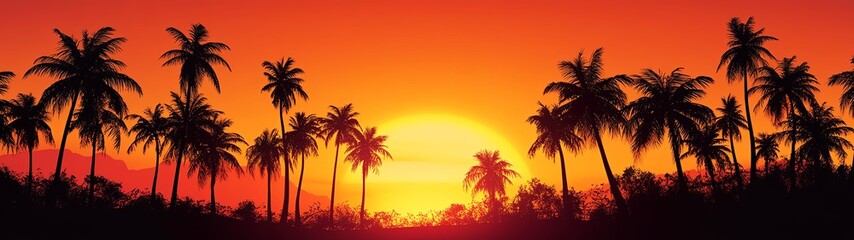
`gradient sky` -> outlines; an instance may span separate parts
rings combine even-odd
[[[462,176],[449,175],[448,165],[461,172],[474,163],[472,150],[448,150],[447,146],[474,141],[486,148],[498,149],[520,169],[527,168],[518,184],[534,176],[559,186],[558,165],[539,155],[530,160],[525,154],[535,136],[534,128],[524,120],[536,110],[536,101],[555,102],[555,95],[541,95],[546,83],[562,80],[556,63],[575,57],[579,51],[604,47],[605,75],[638,73],[643,67],[668,71],[681,66],[687,74],[712,76],[716,81],[703,102],[715,108],[730,91],[742,101],[740,84],[729,86],[723,74],[715,71],[727,40],[726,24],[731,17],[755,17],[758,27],[767,28],[766,33],[781,39],[766,46],[779,58],[797,55],[799,60],[810,62],[812,72],[823,85],[818,99],[837,106],[840,89],[823,86],[831,74],[852,69],[849,61],[854,54],[853,3],[849,1],[715,1],[709,4],[701,1],[642,3],[634,1],[535,1],[526,4],[513,1],[285,1],[51,1],[33,0],[6,4],[0,27],[5,36],[0,39],[0,69],[17,72],[6,99],[19,92],[39,94],[53,79],[42,77],[20,78],[36,57],[55,53],[57,38],[51,30],[56,28],[79,38],[81,30],[110,26],[128,40],[122,53],[113,56],[129,65],[125,72],[139,82],[145,94],[142,98],[129,94],[125,96],[132,113],[168,100],[169,92],[178,90],[177,68],[162,68],[159,55],[176,45],[163,29],[172,26],[186,31],[192,23],[203,23],[210,31],[212,40],[227,43],[233,50],[224,54],[234,70],[218,69],[223,91],[217,95],[209,83],[201,89],[213,105],[235,121],[234,129],[250,141],[264,129],[278,127],[278,116],[267,94],[259,91],[264,82],[260,62],[292,56],[306,73],[304,87],[311,97],[307,102],[300,101],[291,112],[302,111],[325,116],[328,105],[354,104],[364,125],[379,126],[381,133],[388,134],[394,161],[387,161],[379,176],[369,176],[368,208],[378,210],[420,211],[472,200],[462,189]],[[624,139],[608,139],[605,146],[615,173],[633,164],[643,169],[660,173],[675,171],[667,148],[652,150],[634,160]],[[580,190],[605,181],[601,162],[594,148],[568,157],[569,184]],[[320,157],[307,159],[306,190],[321,195],[328,195],[334,148],[321,148]],[[150,155],[124,153],[125,145],[121,151],[109,150],[108,154],[124,160],[132,169],[154,166]],[[358,178],[344,173],[341,201],[358,202]],[[754,118],[756,132],[774,131],[768,117],[758,112]],[[422,130],[437,127],[465,129],[440,136]],[[735,146],[745,167],[748,147],[746,140]],[[72,151],[83,152],[74,133],[67,144]],[[64,122],[55,120],[51,125],[58,140]],[[696,167],[693,159],[684,159],[689,169]],[[417,139],[419,144],[402,144],[407,139]],[[394,133],[427,133],[395,137]],[[435,168],[405,166],[425,164]]]

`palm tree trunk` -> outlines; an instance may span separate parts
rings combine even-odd
[[[795,157],[796,133],[796,125],[794,121],[794,104],[790,104],[789,122],[791,145],[791,151],[789,160],[787,170],[789,177],[791,186],[791,190],[795,190],[797,187],[797,178],[795,170],[795,165],[796,161]]]
[[[718,187],[715,177],[715,173],[714,166],[710,159],[706,159],[706,166],[707,172],[709,176],[710,182],[714,196],[719,196],[720,190]]]
[[[288,158],[287,148],[287,144],[282,144],[284,157],[284,169],[285,173],[284,188],[284,198],[283,205],[280,222],[283,223],[287,223],[290,191],[290,184],[289,180],[290,172],[290,162]],[[283,116],[284,109],[280,106],[279,111],[281,131],[283,142],[286,134],[284,122],[284,114]]]
[[[273,174],[268,171],[267,176],[267,220],[268,222],[272,222],[272,216],[271,197],[271,181],[272,175]]]
[[[97,144],[93,140],[92,147],[92,153],[90,169],[88,192],[89,201],[90,205],[95,206],[94,199],[94,185],[96,181],[95,178],[95,170],[96,152],[96,148]]]
[[[211,196],[210,211],[212,215],[217,215],[217,209],[215,195],[215,189],[216,175],[216,171],[212,171],[211,174],[211,186],[210,184]]]
[[[65,147],[67,140],[67,138],[71,130],[70,126],[72,119],[73,113],[76,107],[76,103],[79,95],[79,91],[76,91],[73,95],[73,97],[63,132],[62,138],[61,139],[56,168],[54,175],[54,185],[57,186],[61,179],[62,165]],[[48,197],[50,203],[52,201],[54,194],[50,193],[48,194],[52,197]]]
[[[178,189],[179,179],[181,171],[180,172],[182,160],[184,153],[185,144],[183,144],[183,140],[178,141],[182,143],[178,145],[181,146],[178,151],[178,156],[176,162],[175,174],[173,184],[170,200],[170,209],[174,209],[177,203],[177,197],[178,199],[177,193]]]
[[[570,213],[569,208],[569,198],[567,178],[565,163],[564,154],[561,147],[558,143],[557,149],[558,147],[558,151],[560,158],[561,169],[562,179],[562,199],[563,207],[560,216],[563,219],[568,221]]]
[[[738,190],[741,191],[743,188],[743,181],[740,166],[738,163],[736,156],[736,152],[734,144],[734,140],[732,134],[730,134],[729,137],[731,153],[735,169],[736,181]]]
[[[681,193],[687,193],[687,180],[684,174],[681,162],[681,150],[680,146],[681,142],[681,137],[676,130],[676,127],[672,119],[668,123],[668,127],[669,137],[671,144],[672,151],[677,171],[678,191]]]
[[[597,127],[594,131],[594,135],[600,154],[606,174],[609,182],[610,190],[614,198],[615,204],[617,205],[618,211],[620,215],[626,215],[628,212],[627,205],[621,193],[619,188],[619,184],[613,174],[610,167],[604,148],[600,134],[599,130]]]
[[[750,185],[755,187],[754,180],[756,177],[756,165],[757,161],[755,140],[750,108],[748,81],[748,75],[747,70],[743,70],[744,98],[745,115],[747,122],[747,126],[750,144]]]
[[[296,195],[295,202],[295,223],[297,227],[301,226],[300,202],[301,190],[303,179],[305,164],[305,154],[302,154],[301,163],[301,168]]]
[[[151,193],[151,197],[152,203],[156,198],[157,189],[156,191],[157,184],[157,180],[159,172],[160,155],[161,155],[160,143],[159,138],[155,137],[155,145],[156,143],[155,150],[156,154],[155,169],[152,186]]]
[[[336,145],[335,158],[333,170],[332,187],[329,209],[329,218],[330,230],[334,225],[334,208],[335,190],[336,186],[337,168],[339,149],[340,144],[337,143],[337,138],[336,141]]]
[[[27,189],[28,193],[32,193],[33,175],[32,167],[33,163],[33,147],[28,147],[29,162],[28,167],[27,185]]]
[[[361,203],[360,208],[361,206],[360,215],[360,224],[364,229],[365,225],[365,214],[366,216],[365,209],[365,204],[366,184],[367,168],[366,166],[365,168],[363,164],[363,175],[362,181],[363,179],[362,186],[362,190]]]

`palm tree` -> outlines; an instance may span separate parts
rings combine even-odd
[[[198,179],[200,185],[204,184],[209,181],[210,185],[211,195],[210,211],[212,215],[217,215],[217,210],[215,194],[215,185],[217,180],[226,180],[228,176],[229,171],[234,171],[238,176],[242,173],[242,169],[237,159],[233,153],[241,153],[241,148],[237,145],[241,144],[246,145],[245,139],[237,133],[227,132],[227,130],[233,123],[231,120],[218,118],[219,115],[215,115],[213,121],[214,123],[204,137],[200,139],[198,145],[192,148],[190,152],[192,156],[188,170],[190,175],[197,173]]]
[[[170,163],[174,160],[176,167],[175,174],[170,202],[170,207],[174,207],[177,199],[178,183],[181,171],[180,171],[184,154],[201,140],[208,135],[207,131],[214,125],[213,120],[215,116],[221,114],[221,112],[213,109],[210,105],[206,103],[207,99],[199,94],[193,95],[184,99],[176,93],[171,92],[172,104],[166,105],[169,115],[167,122],[167,133],[164,139],[170,146],[166,154],[165,162]]]
[[[142,115],[132,114],[125,118],[131,120],[136,120],[136,123],[129,129],[129,134],[135,134],[135,137],[127,149],[127,153],[132,153],[140,144],[142,147],[142,152],[145,153],[150,146],[154,145],[155,155],[155,168],[151,190],[151,197],[153,201],[156,197],[157,190],[156,190],[159,171],[160,157],[164,149],[166,132],[168,125],[168,119],[164,114],[164,106],[161,104],[157,104],[152,108],[146,108]]]
[[[721,98],[722,106],[716,109],[721,115],[715,119],[715,124],[718,129],[720,129],[722,137],[729,138],[731,154],[734,167],[737,186],[739,190],[743,189],[743,181],[741,167],[737,160],[734,142],[735,138],[741,139],[741,129],[747,127],[745,118],[742,114],[741,107],[737,101],[732,95],[729,95],[725,98]]]
[[[552,82],[545,88],[544,93],[558,92],[562,111],[572,113],[567,120],[573,123],[573,127],[582,139],[589,141],[596,141],[612,194],[620,212],[627,213],[627,207],[624,199],[620,191],[618,183],[611,170],[602,141],[602,131],[607,131],[613,134],[619,134],[621,128],[625,122],[625,118],[620,109],[626,105],[626,95],[618,85],[628,83],[632,80],[627,75],[619,75],[607,78],[602,78],[603,66],[602,60],[603,48],[598,48],[592,54],[589,61],[584,59],[581,51],[573,61],[563,61],[559,63],[559,68],[567,82]]]
[[[295,220],[296,226],[301,226],[300,202],[301,192],[305,166],[305,158],[307,155],[316,156],[318,151],[318,146],[315,138],[320,130],[320,126],[319,119],[313,114],[306,114],[303,112],[297,112],[294,116],[290,118],[290,127],[294,130],[287,133],[290,154],[294,159],[301,158],[301,162],[300,173],[296,195],[295,204]]]
[[[392,159],[391,155],[388,151],[385,142],[388,136],[382,135],[377,135],[377,127],[369,127],[362,131],[358,131],[354,133],[353,143],[347,147],[345,160],[352,164],[351,171],[356,172],[361,166],[362,180],[362,192],[360,216],[360,223],[364,228],[365,222],[365,185],[367,176],[369,171],[373,171],[375,174],[379,174],[379,169],[382,165],[382,158]]]
[[[747,122],[747,127],[750,143],[750,153],[751,157],[750,168],[750,175],[751,181],[756,175],[756,164],[757,160],[756,151],[756,144],[751,116],[749,96],[749,86],[748,77],[755,76],[756,72],[759,68],[767,65],[765,58],[776,60],[769,50],[762,46],[766,42],[779,39],[771,36],[763,35],[765,28],[754,31],[754,21],[752,17],[748,18],[746,22],[742,23],[739,18],[735,17],[728,23],[729,39],[728,45],[729,49],[722,54],[721,59],[717,68],[718,72],[726,64],[726,73],[729,83],[735,82],[740,79],[743,81],[745,115]]]
[[[536,126],[538,135],[528,152],[529,157],[533,157],[540,149],[549,158],[554,159],[555,155],[559,155],[562,180],[562,197],[563,207],[561,216],[566,217],[570,210],[570,204],[563,147],[567,147],[570,151],[575,152],[579,151],[583,144],[583,140],[573,132],[568,123],[566,113],[560,111],[557,105],[550,107],[538,102],[539,108],[536,114],[529,117],[527,122]]]
[[[820,105],[812,101],[810,110],[794,117],[795,129],[787,129],[779,134],[785,134],[794,132],[795,139],[801,141],[801,145],[797,150],[798,160],[802,159],[808,161],[808,165],[812,170],[813,174],[817,174],[819,169],[826,169],[832,165],[832,153],[835,153],[839,159],[844,160],[847,155],[845,150],[854,149],[854,146],[851,142],[844,137],[851,133],[854,133],[854,128],[850,127],[841,119],[833,115],[833,108],[828,106],[824,103]]]
[[[219,79],[213,66],[216,64],[224,66],[231,72],[229,64],[219,55],[223,52],[231,49],[226,44],[219,42],[209,42],[209,33],[205,26],[198,24],[193,24],[186,34],[173,27],[166,28],[167,33],[175,40],[179,47],[168,51],[161,55],[160,59],[167,59],[162,65],[164,67],[176,65],[180,65],[179,81],[182,92],[187,96],[195,95],[202,84],[205,78],[208,78],[214,86],[218,93],[220,92],[220,86]]]
[[[301,97],[304,101],[308,99],[308,95],[303,89],[301,85],[304,80],[297,76],[304,73],[302,69],[294,67],[294,60],[288,57],[287,61],[281,60],[274,63],[265,60],[262,65],[265,69],[264,75],[267,79],[268,83],[262,87],[262,92],[270,91],[272,103],[279,110],[280,124],[283,140],[286,132],[284,122],[284,113],[288,112],[296,103],[297,97]],[[285,191],[281,222],[286,224],[288,212],[290,188],[290,170],[294,167],[290,166],[290,161],[285,161],[285,179],[284,183]],[[283,149],[281,154],[287,154],[289,150]],[[281,146],[286,149],[287,145],[284,144]]]
[[[717,126],[713,125],[706,125],[698,132],[688,135],[685,141],[688,147],[688,151],[683,154],[683,158],[693,154],[697,160],[697,165],[705,168],[709,176],[709,181],[715,195],[720,195],[720,189],[716,181],[715,168],[723,170],[729,163],[729,156],[726,154],[731,151],[724,145],[725,140],[718,132]]]
[[[765,133],[759,133],[757,137],[757,156],[765,161],[765,172],[767,173],[771,162],[775,161],[778,157],[779,150],[777,141],[773,135]]]
[[[854,115],[854,70],[850,70],[852,71],[847,71],[836,74],[830,77],[829,82],[829,86],[842,85],[843,87],[843,93],[840,99],[840,104],[843,109],[843,111],[847,109]],[[853,56],[850,63],[854,64],[854,58]]]
[[[250,174],[254,175],[254,171],[256,168],[261,176],[267,175],[267,221],[272,223],[271,190],[271,184],[272,178],[278,178],[280,170],[280,166],[279,164],[282,158],[282,146],[281,148],[282,140],[279,136],[276,128],[271,130],[265,129],[259,137],[255,138],[253,145],[249,146],[246,151],[246,157],[248,160],[248,167]]]
[[[0,71],[0,95],[2,95],[6,93],[8,89],[8,83],[10,82],[11,78],[15,77],[15,73],[8,71]]]
[[[122,114],[105,107],[104,99],[93,98],[93,99],[84,97],[81,101],[81,106],[79,110],[74,113],[74,118],[71,124],[71,128],[77,130],[82,146],[92,146],[92,158],[90,168],[89,181],[89,202],[94,205],[94,185],[96,184],[95,173],[96,151],[106,149],[105,137],[110,136],[114,147],[119,148],[122,134],[128,130],[122,118]]]
[[[130,77],[119,71],[126,66],[122,61],[115,59],[110,56],[121,51],[121,44],[127,41],[122,37],[113,37],[114,28],[106,27],[100,29],[90,36],[87,31],[83,32],[81,41],[62,33],[57,28],[53,30],[60,38],[58,52],[52,55],[39,57],[35,61],[35,65],[24,74],[25,78],[31,75],[47,75],[58,79],[46,89],[45,89],[39,102],[50,107],[57,113],[67,105],[70,105],[68,114],[60,143],[56,169],[53,176],[55,183],[59,181],[62,168],[62,163],[67,137],[71,130],[71,125],[73,114],[77,109],[77,103],[79,99],[103,98],[103,94],[118,95],[118,90],[135,92],[142,95],[141,87]],[[109,105],[115,110],[120,110],[123,101],[112,101]]]
[[[775,122],[780,122],[784,118],[794,118],[796,111],[803,112],[807,111],[805,103],[811,103],[816,101],[813,93],[820,90],[814,85],[819,83],[814,76],[808,72],[810,68],[806,62],[795,65],[796,56],[782,60],[777,68],[766,66],[759,69],[759,75],[756,79],[757,85],[751,88],[749,92],[762,94],[756,106],[758,108],[763,107],[764,112],[772,117]],[[796,157],[795,152],[795,147],[796,141],[795,136],[796,128],[795,121],[789,121],[791,133],[789,137],[791,145],[791,152],[787,169],[792,186],[795,186],[796,179],[795,168]]]
[[[683,172],[681,161],[681,148],[684,140],[694,133],[700,132],[700,126],[715,117],[713,111],[704,105],[694,102],[705,96],[704,88],[714,82],[711,78],[703,76],[693,78],[686,74],[681,73],[682,68],[677,68],[669,74],[663,74],[646,68],[639,74],[633,76],[634,81],[633,85],[643,95],[629,104],[623,109],[629,117],[627,130],[627,135],[631,135],[632,149],[637,159],[641,152],[653,146],[660,144],[666,132],[670,141],[670,145],[676,166],[679,185],[679,191],[687,191],[687,180]]]
[[[36,102],[36,99],[30,94],[18,94],[17,98],[9,102],[7,111],[4,115],[9,116],[8,128],[13,132],[16,137],[15,145],[18,149],[27,150],[29,158],[27,181],[27,187],[28,191],[32,191],[33,175],[32,169],[33,153],[33,149],[37,148],[40,144],[40,138],[53,145],[53,139],[51,129],[47,123],[49,119],[48,113],[45,105]]]
[[[325,118],[320,119],[321,123],[321,130],[319,134],[324,140],[327,147],[330,140],[334,138],[336,150],[333,170],[332,187],[330,198],[329,217],[329,222],[330,226],[334,225],[334,205],[337,171],[339,148],[341,144],[349,144],[353,142],[356,134],[360,131],[361,127],[356,117],[360,114],[354,110],[352,103],[341,107],[329,106],[330,111]]]
[[[486,194],[489,207],[490,215],[494,218],[498,212],[499,203],[497,197],[505,195],[505,191],[506,185],[512,185],[511,178],[521,177],[516,171],[512,170],[512,164],[501,158],[499,151],[493,151],[483,150],[473,155],[478,162],[477,165],[472,166],[466,174],[463,183],[466,190],[471,190],[473,195],[480,193]]]

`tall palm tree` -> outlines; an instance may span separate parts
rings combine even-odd
[[[498,212],[499,203],[497,197],[505,195],[505,190],[506,186],[512,184],[511,178],[516,178],[521,177],[516,171],[512,170],[512,164],[501,158],[499,151],[493,151],[483,150],[476,153],[474,156],[478,163],[470,168],[463,181],[465,190],[471,190],[473,195],[480,193],[485,193],[488,202],[490,215],[494,217]]]
[[[832,153],[835,153],[839,159],[843,160],[847,157],[846,150],[854,149],[854,146],[851,142],[845,138],[849,134],[854,133],[854,128],[848,126],[845,121],[833,115],[833,108],[828,106],[824,103],[819,105],[818,103],[812,101],[810,111],[797,115],[793,118],[795,123],[796,128],[787,130],[780,133],[786,134],[794,132],[795,139],[801,141],[801,145],[797,149],[798,160],[808,160],[808,165],[815,175],[819,169],[826,169],[832,166]]]
[[[567,120],[573,123],[573,127],[582,139],[592,142],[596,142],[614,200],[621,213],[627,213],[627,206],[609,164],[602,141],[602,132],[607,131],[613,134],[620,134],[620,130],[626,120],[620,109],[626,105],[627,97],[619,85],[631,82],[630,78],[625,75],[619,75],[602,79],[603,65],[602,60],[603,48],[598,48],[592,54],[589,61],[583,58],[583,51],[574,60],[560,62],[558,66],[567,81],[550,83],[544,90],[544,94],[554,92],[559,94],[562,111],[572,113]]]
[[[336,150],[333,170],[332,187],[330,198],[329,217],[329,222],[330,226],[334,226],[334,206],[336,183],[339,148],[341,144],[349,144],[353,142],[356,134],[361,131],[361,127],[356,117],[360,114],[354,110],[353,104],[348,104],[341,107],[329,106],[330,110],[325,118],[321,118],[321,130],[319,134],[324,140],[327,147],[330,140],[335,139],[335,144]]]
[[[172,104],[166,105],[169,115],[167,122],[167,133],[164,139],[169,145],[164,162],[168,163],[175,162],[176,169],[170,201],[170,207],[174,207],[177,199],[178,183],[181,171],[181,167],[184,154],[197,144],[203,138],[207,136],[208,129],[212,128],[215,123],[213,120],[215,116],[223,113],[213,109],[210,105],[206,103],[206,98],[198,94],[183,98],[176,93],[171,92]]]
[[[15,144],[17,149],[26,150],[29,157],[27,181],[27,187],[28,191],[32,191],[33,175],[32,171],[33,149],[37,148],[41,143],[40,138],[53,145],[53,138],[50,126],[47,123],[50,119],[45,105],[36,102],[36,99],[30,94],[18,94],[17,98],[10,101],[8,105],[8,109],[5,115],[9,117],[8,127],[14,134],[16,138]]]
[[[714,118],[714,113],[710,108],[695,102],[705,96],[704,88],[714,82],[711,78],[703,76],[694,78],[681,72],[682,68],[677,68],[669,74],[660,73],[646,68],[639,74],[633,76],[633,85],[643,95],[636,100],[627,105],[624,110],[629,117],[626,131],[631,137],[631,147],[637,159],[641,152],[653,146],[660,144],[666,132],[668,137],[676,166],[680,191],[687,191],[687,180],[684,175],[681,162],[682,148],[683,141],[693,133],[701,132],[699,127]]]
[[[190,165],[188,170],[190,175],[197,173],[199,184],[210,183],[211,196],[210,211],[213,215],[217,215],[217,208],[215,194],[215,185],[217,180],[226,180],[228,176],[229,171],[234,171],[238,176],[242,173],[242,169],[237,159],[233,153],[242,153],[239,144],[246,145],[245,139],[237,133],[231,132],[227,132],[227,128],[231,127],[233,123],[231,120],[219,118],[219,115],[215,115],[213,124],[207,133],[206,136],[199,140],[199,144],[191,149]]]
[[[803,112],[807,111],[806,104],[816,102],[814,92],[820,90],[815,86],[818,82],[815,77],[808,72],[810,68],[806,62],[799,64],[795,64],[796,57],[782,59],[777,68],[766,66],[760,68],[756,79],[757,85],[751,88],[749,92],[762,94],[756,106],[758,108],[763,107],[764,112],[772,117],[775,122],[781,122],[783,118],[794,118],[796,111]],[[796,128],[795,121],[789,121],[791,133],[788,138],[791,144],[791,152],[787,169],[792,186],[795,186],[796,179],[795,168],[796,157],[795,152],[795,147],[796,141],[795,136]]]
[[[0,71],[0,95],[2,95],[6,93],[8,89],[8,83],[10,82],[11,78],[15,77],[15,73],[8,71]]]
[[[843,93],[840,99],[840,104],[843,110],[843,111],[847,110],[854,115],[854,69],[850,70],[852,71],[847,71],[836,74],[830,77],[829,82],[829,86],[842,85],[843,87]],[[853,56],[850,63],[854,64],[854,58]]]
[[[137,147],[141,145],[144,154],[150,146],[154,145],[155,157],[155,168],[151,190],[151,197],[153,201],[156,197],[157,179],[158,179],[160,159],[166,142],[165,139],[167,133],[168,119],[164,114],[164,106],[161,104],[157,104],[152,108],[146,108],[142,115],[132,114],[127,116],[126,119],[137,121],[130,129],[128,134],[134,134],[135,137],[127,149],[127,153],[134,151]]]
[[[706,125],[698,132],[688,135],[685,141],[688,147],[688,151],[683,154],[683,158],[691,155],[695,157],[697,161],[697,165],[705,168],[709,176],[709,180],[714,194],[719,196],[721,192],[716,180],[715,168],[723,170],[730,163],[728,153],[730,151],[724,143],[726,141],[718,132],[717,126],[713,125]]]
[[[537,114],[530,116],[527,120],[528,123],[535,125],[538,135],[528,152],[529,157],[533,157],[540,149],[549,158],[554,160],[556,153],[560,158],[560,164],[562,180],[562,197],[563,207],[561,216],[566,217],[570,210],[570,203],[563,147],[567,148],[573,152],[579,151],[583,143],[583,139],[577,136],[566,120],[567,116],[566,112],[561,112],[557,105],[550,107],[538,102],[539,106]]]
[[[743,181],[741,167],[737,160],[735,147],[734,143],[734,139],[741,139],[741,129],[747,127],[746,120],[740,109],[740,105],[732,95],[729,95],[725,98],[721,98],[722,106],[716,109],[721,115],[715,119],[715,124],[718,129],[720,129],[722,137],[729,138],[731,154],[734,167],[737,186],[739,190],[743,189]]]
[[[765,167],[765,172],[767,173],[771,162],[775,161],[778,158],[779,146],[775,138],[772,134],[763,133],[759,133],[757,137],[757,156],[764,160]]]
[[[362,180],[362,192],[360,216],[360,225],[365,226],[365,185],[367,176],[369,171],[373,171],[375,174],[379,174],[379,167],[381,167],[383,158],[393,159],[391,155],[388,151],[385,141],[387,140],[387,136],[383,135],[377,135],[377,127],[369,127],[362,131],[358,131],[354,134],[353,143],[347,147],[345,160],[352,164],[351,171],[355,172],[361,168]]]
[[[231,48],[222,42],[209,42],[209,32],[206,27],[200,24],[193,24],[186,34],[173,27],[166,28],[166,31],[175,41],[179,46],[178,48],[169,50],[160,56],[161,59],[167,59],[161,66],[165,67],[169,66],[180,65],[179,81],[180,87],[185,96],[189,96],[197,94],[205,78],[209,79],[219,93],[220,87],[219,79],[213,65],[221,65],[231,71],[230,65],[226,61],[220,54]]]
[[[246,151],[246,157],[248,160],[248,170],[254,177],[254,171],[256,168],[261,176],[267,175],[267,221],[272,223],[271,189],[271,182],[273,178],[278,178],[280,170],[280,162],[282,158],[282,148],[280,145],[282,144],[282,140],[279,136],[277,129],[273,129],[271,130],[265,129],[259,137],[255,138],[253,145],[249,146]]]
[[[767,65],[765,58],[776,60],[772,53],[763,46],[764,43],[778,39],[771,36],[763,35],[765,29],[754,30],[754,22],[753,17],[748,18],[746,22],[742,23],[739,18],[736,17],[731,19],[728,25],[729,36],[728,49],[722,54],[721,59],[717,68],[718,72],[726,64],[726,73],[729,83],[742,80],[743,84],[745,113],[750,143],[750,154],[751,158],[750,167],[750,175],[751,181],[756,175],[756,164],[757,160],[756,151],[756,144],[751,116],[749,96],[748,92],[751,84],[748,81],[748,77],[755,76],[756,72],[759,68]]]
[[[77,109],[77,104],[80,99],[103,98],[105,94],[118,95],[118,90],[135,92],[141,95],[142,91],[140,86],[130,77],[120,72],[125,65],[122,61],[115,59],[110,56],[121,51],[121,44],[127,41],[122,37],[113,37],[114,28],[106,27],[100,29],[91,35],[85,30],[80,41],[55,29],[53,30],[60,38],[58,51],[54,55],[40,57],[35,60],[35,64],[24,74],[25,78],[32,75],[47,75],[58,79],[46,89],[45,89],[39,102],[51,107],[57,113],[69,104],[68,114],[60,143],[56,169],[53,177],[55,183],[59,181],[62,168],[62,163],[67,137],[71,130],[71,125],[73,114]],[[124,101],[112,101],[109,105],[115,110],[119,110]]]
[[[301,162],[300,173],[296,195],[295,204],[295,220],[296,226],[301,226],[300,199],[305,166],[305,158],[307,155],[316,156],[318,152],[318,146],[315,138],[320,131],[320,126],[319,119],[313,114],[306,114],[303,112],[297,112],[292,118],[291,116],[289,125],[293,130],[287,133],[290,154],[294,159],[301,158]]]
[[[296,103],[298,96],[304,100],[308,100],[308,95],[303,89],[301,85],[304,79],[297,77],[305,72],[301,69],[294,66],[294,60],[288,57],[287,62],[283,59],[274,63],[265,60],[262,65],[265,69],[264,75],[267,79],[268,83],[262,87],[262,92],[269,91],[272,103],[279,111],[280,123],[282,139],[286,139],[284,135],[286,132],[284,118],[284,114],[290,110]],[[288,214],[290,187],[290,170],[294,167],[290,166],[291,161],[285,161],[285,179],[284,183],[285,193],[281,222],[286,223]],[[281,154],[287,154],[289,150],[283,149]],[[286,149],[287,145],[284,144],[281,146]],[[288,156],[284,156],[286,160]]]
[[[92,146],[92,152],[89,179],[89,202],[94,205],[95,164],[97,150],[106,150],[106,137],[111,137],[111,141],[114,147],[118,150],[121,140],[121,135],[128,130],[122,118],[122,114],[105,107],[105,102],[101,99],[92,99],[84,97],[81,101],[81,106],[79,110],[74,113],[74,118],[71,124],[71,128],[77,130],[82,146]]]

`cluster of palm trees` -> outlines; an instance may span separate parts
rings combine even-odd
[[[210,183],[210,212],[216,215],[215,184],[226,179],[230,173],[240,175],[244,172],[236,157],[247,143],[241,135],[230,130],[233,122],[209,104],[199,89],[208,80],[220,93],[220,82],[215,67],[222,66],[230,71],[229,63],[220,55],[231,48],[224,43],[209,41],[209,32],[202,24],[194,24],[186,33],[171,27],[166,30],[179,46],[162,54],[163,67],[179,66],[180,93],[172,92],[170,102],[145,109],[142,114],[129,114],[121,92],[132,92],[142,96],[142,89],[135,80],[122,72],[125,64],[111,56],[120,51],[125,38],[114,36],[115,29],[104,27],[92,34],[84,31],[80,40],[54,29],[59,38],[59,50],[52,55],[39,57],[24,76],[43,75],[57,79],[43,93],[39,100],[29,94],[19,94],[18,98],[0,103],[0,143],[9,148],[29,151],[30,170],[27,176],[28,188],[32,188],[32,152],[43,140],[53,144],[52,132],[48,124],[50,112],[58,112],[68,107],[68,114],[60,143],[56,169],[53,176],[54,184],[60,181],[64,153],[68,135],[76,130],[82,146],[92,148],[92,160],[89,178],[89,200],[94,202],[96,152],[105,150],[108,138],[115,149],[120,148],[122,134],[130,134],[133,140],[127,148],[128,154],[141,147],[144,154],[150,148],[154,148],[155,168],[151,190],[152,201],[157,198],[157,182],[161,159],[176,166],[169,207],[174,207],[178,199],[178,189],[182,166],[188,161],[188,174],[197,176],[200,185]],[[265,130],[246,151],[249,172],[254,175],[255,170],[267,178],[267,219],[272,222],[271,191],[271,180],[278,177],[284,168],[285,194],[281,217],[283,223],[288,222],[290,183],[290,175],[299,158],[301,164],[295,204],[295,223],[300,226],[301,221],[299,200],[301,195],[306,156],[316,156],[318,152],[317,139],[335,140],[336,152],[329,217],[332,224],[339,147],[345,146],[345,161],[352,163],[353,171],[361,169],[363,179],[362,198],[362,223],[365,217],[364,205],[365,179],[370,171],[377,172],[384,158],[392,158],[384,143],[387,137],[378,134],[375,127],[362,128],[351,103],[341,107],[330,106],[331,111],[324,117],[299,112],[290,118],[290,131],[286,131],[284,115],[297,103],[298,98],[308,100],[308,94],[302,89],[301,69],[294,66],[294,59],[261,63],[268,82],[260,91],[270,93],[273,104],[280,112],[280,129]],[[7,92],[9,80],[15,76],[12,72],[0,72],[0,94]],[[135,121],[129,129],[125,120]]]

